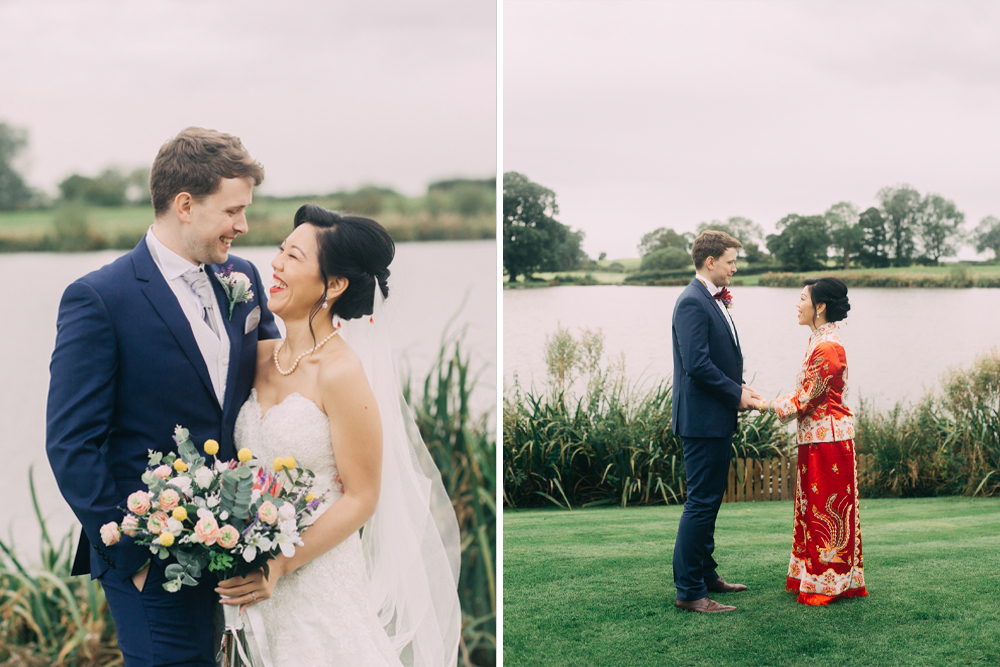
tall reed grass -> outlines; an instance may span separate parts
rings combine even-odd
[[[469,357],[461,351],[461,337],[451,341],[443,341],[435,364],[424,380],[421,396],[414,400],[410,381],[405,384],[404,394],[413,411],[420,432],[442,474],[444,485],[455,507],[461,532],[462,561],[459,591],[463,614],[463,629],[459,665],[490,667],[496,663],[496,466],[495,462],[496,440],[489,426],[489,413],[473,417],[470,413],[470,397],[478,379],[471,374]]]
[[[99,583],[87,577],[71,577],[70,572],[76,544],[72,530],[57,543],[52,540],[37,501],[33,477],[29,470],[29,480],[34,513],[41,529],[40,564],[28,566],[16,555],[11,547],[0,540],[0,664],[28,667],[60,666],[93,667],[112,667],[123,663],[109,609]]]
[[[593,369],[593,350],[585,356],[582,344],[561,328],[545,342],[549,376],[545,390],[525,390],[517,383],[503,395],[503,503],[510,508],[552,504],[564,508],[603,504],[681,503],[685,489],[681,440],[671,431],[671,386],[665,381],[641,392],[625,383],[623,366],[587,372],[586,365]],[[940,387],[913,406],[896,405],[891,411],[877,411],[864,400],[855,412],[857,453],[873,455],[872,463],[859,473],[859,491],[866,497],[918,497],[963,495],[1000,496],[1000,351],[994,349],[976,358],[969,368],[953,368],[942,377]],[[735,457],[765,458],[792,453],[791,435],[774,415],[740,414],[733,444]],[[583,378],[589,378],[579,398],[572,391]]]
[[[671,430],[672,394],[670,383],[665,381],[643,391],[625,380],[624,359],[604,366],[600,361],[603,350],[603,334],[585,329],[579,341],[561,327],[547,340],[545,356],[548,367],[548,385],[541,391],[522,388],[518,382],[503,396],[503,503],[509,507],[524,507],[552,504],[570,510],[573,506],[670,504],[683,502],[685,480],[681,439]],[[741,414],[733,441],[734,455],[746,458],[778,456],[788,444],[788,434],[773,415],[753,415]],[[572,388],[586,379],[586,387],[577,397]]]
[[[461,350],[460,339],[443,342],[437,359],[416,395],[409,381],[404,382],[404,394],[413,411],[418,429],[441,471],[444,483],[455,508],[461,531],[462,560],[459,590],[463,619],[459,666],[492,667],[496,662],[496,578],[495,574],[496,510],[495,437],[489,427],[489,414],[471,416],[469,402],[476,380],[470,373],[469,356]],[[34,483],[29,474],[34,511],[41,530],[40,564],[26,563],[5,543],[0,540],[0,664],[21,667],[115,667],[123,664],[111,615],[100,584],[88,577],[69,576],[76,543],[72,530],[55,544],[35,498]]]
[[[1000,352],[995,348],[975,359],[969,368],[950,369],[942,378],[939,390],[927,395],[914,406],[897,405],[887,413],[879,413],[864,401],[857,412],[857,452],[873,454],[876,464],[859,476],[859,490],[869,497],[906,497],[956,495],[1000,495]]]

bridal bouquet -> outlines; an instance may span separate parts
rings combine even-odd
[[[188,430],[177,425],[174,436],[178,454],[149,451],[148,468],[141,477],[148,490],[134,492],[127,498],[127,512],[120,524],[112,522],[101,527],[101,539],[107,547],[116,544],[123,532],[164,560],[172,556],[176,560],[165,568],[167,580],[163,585],[167,591],[176,592],[184,585],[195,586],[206,568],[222,580],[247,574],[261,568],[268,574],[268,561],[280,554],[291,557],[302,542],[301,534],[324,499],[311,492],[315,477],[311,471],[300,467],[292,457],[277,458],[269,468],[256,461],[248,448],[240,449],[237,460],[223,461],[216,458],[219,446],[213,439],[204,442],[204,451],[214,459],[210,466],[192,442]],[[253,664],[247,654],[248,643],[234,608],[226,605],[227,629],[222,643],[227,665]]]
[[[173,556],[176,561],[166,567],[166,590],[176,592],[184,585],[196,585],[204,569],[215,572],[220,580],[235,576],[243,576],[262,567],[267,571],[267,562],[282,552],[288,558],[302,542],[300,536],[322,500],[312,493],[313,472],[300,468],[292,457],[275,459],[272,472],[257,463],[249,449],[240,450],[237,461],[222,461],[215,458],[219,445],[213,440],[206,441],[204,449],[215,461],[210,466],[191,441],[187,429],[177,426],[174,436],[179,454],[150,451],[148,467],[142,478],[149,491],[136,491],[128,497],[126,515],[121,524],[109,523],[101,528],[102,541],[109,546],[119,541],[122,532],[164,559]]]

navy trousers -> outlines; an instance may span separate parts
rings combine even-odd
[[[687,497],[680,521],[673,556],[673,571],[678,600],[689,602],[708,596],[706,584],[714,582],[719,576],[716,571],[717,564],[713,557],[715,523],[727,483],[731,452],[732,436],[725,438],[682,438],[684,461],[687,480]]]
[[[129,578],[124,583],[113,576],[113,570],[106,571],[100,578],[116,627],[119,647],[124,656],[125,667],[215,667],[213,642],[215,607],[218,603],[218,597],[214,590],[218,580],[213,576],[204,576],[195,587],[184,586],[174,594],[162,589],[165,579],[164,566],[154,560],[151,564],[142,591],[138,590]]]

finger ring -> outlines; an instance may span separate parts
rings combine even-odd
[[[257,600],[256,597],[255,592],[252,591],[251,594],[252,597],[254,602],[258,601]]]

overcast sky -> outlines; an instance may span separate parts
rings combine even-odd
[[[0,120],[30,130],[30,146],[23,163],[29,183],[55,193],[55,185],[72,172],[96,175],[106,165],[149,166],[162,143],[187,126],[198,125],[236,134],[267,170],[262,192],[274,194],[321,193],[375,182],[417,195],[433,180],[458,176],[482,178],[496,174],[496,3],[482,0],[380,0],[367,2],[172,0],[0,0]]]
[[[771,233],[777,220],[790,213],[820,214],[837,201],[851,201],[863,209],[876,204],[875,194],[883,187],[905,183],[954,200],[972,228],[986,215],[1000,215],[1000,2],[915,1],[813,2],[540,1],[504,0],[503,169],[518,171],[557,192],[561,222],[586,232],[585,248],[592,257],[605,250],[610,258],[635,257],[641,235],[661,226],[692,232],[699,222],[745,215]]]

